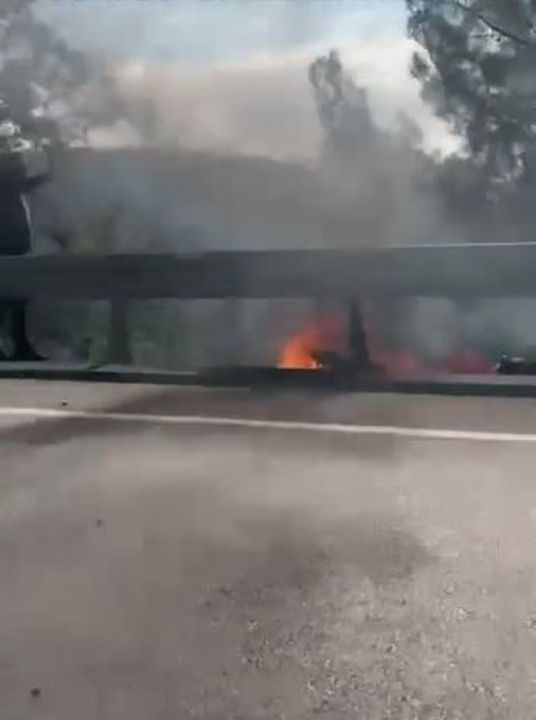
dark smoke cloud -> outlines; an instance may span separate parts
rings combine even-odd
[[[425,152],[432,143],[445,149],[453,146],[449,137],[417,100],[417,90],[406,69],[410,49],[405,40],[395,49],[370,42],[353,66],[358,66],[357,83],[368,89],[374,134],[340,155],[326,152],[325,138],[307,82],[307,67],[314,54],[266,55],[240,63],[182,68],[128,63],[113,66],[112,98],[119,98],[121,110],[112,124],[90,126],[88,136],[95,148],[73,152],[53,184],[43,191],[39,200],[43,226],[56,224],[78,238],[102,215],[113,214],[113,249],[169,249],[179,251],[206,248],[315,247],[349,247],[366,244],[475,240],[466,226],[454,221],[445,210],[442,190],[431,181],[436,161]],[[433,307],[428,313],[418,312],[411,333],[431,355],[448,351],[427,329],[432,319],[451,313],[452,307]],[[106,95],[96,82],[84,95],[86,108],[108,107]],[[396,105],[406,107],[419,118],[424,144],[412,119],[397,116]],[[394,102],[381,93],[382,81],[399,95]],[[384,80],[395,68],[403,80]],[[255,309],[253,325],[257,330],[262,311]]]

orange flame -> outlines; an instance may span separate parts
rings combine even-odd
[[[317,370],[322,368],[322,364],[315,358],[315,352],[341,350],[343,331],[342,324],[338,319],[329,317],[320,319],[312,323],[303,330],[290,338],[284,345],[279,355],[278,362],[278,367],[282,369],[306,369]]]
[[[369,353],[374,365],[390,378],[405,377],[424,377],[431,374],[488,374],[493,372],[493,366],[489,359],[479,353],[468,348],[453,351],[450,356],[438,364],[433,365],[421,357],[418,352],[407,349],[386,347],[378,331],[386,321],[370,302],[362,307],[365,331]],[[324,367],[315,355],[320,352],[334,352],[343,357],[348,354],[346,330],[342,317],[324,317],[313,322],[285,342],[279,354],[278,367],[282,369],[295,369],[318,370]]]

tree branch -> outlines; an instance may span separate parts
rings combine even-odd
[[[465,12],[474,16],[484,24],[491,30],[499,35],[525,47],[530,47],[534,45],[530,40],[508,30],[489,19],[486,15],[475,9],[466,5],[460,0],[450,0],[455,6]]]

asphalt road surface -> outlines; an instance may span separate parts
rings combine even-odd
[[[0,380],[0,720],[308,720],[312,718],[375,720],[532,720],[536,713],[536,434],[536,406],[533,401],[423,397],[284,394]]]

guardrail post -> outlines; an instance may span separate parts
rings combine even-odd
[[[222,313],[223,327],[225,331],[221,360],[223,364],[230,365],[235,365],[240,363],[244,358],[244,349],[243,344],[244,340],[242,331],[243,329],[242,319],[243,305],[241,300],[236,298],[228,298],[223,301]]]
[[[356,301],[350,301],[348,309],[348,327],[349,347],[353,363],[358,370],[370,371],[375,369],[369,352],[366,334],[360,304]]]
[[[108,362],[113,364],[126,365],[130,364],[132,360],[128,323],[128,300],[124,299],[113,298],[110,302],[109,329],[108,354]]]

